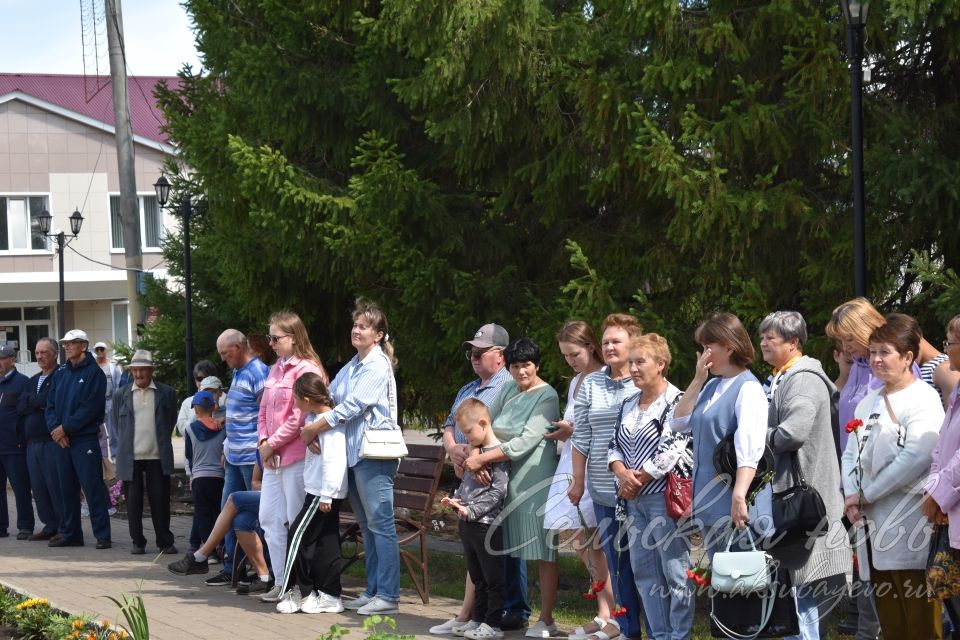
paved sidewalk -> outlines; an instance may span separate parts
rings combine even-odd
[[[256,598],[237,595],[224,587],[207,587],[203,583],[204,576],[177,576],[168,572],[165,565],[180,556],[163,556],[153,563],[152,530],[148,517],[144,523],[145,534],[151,542],[145,556],[132,556],[126,521],[114,518],[112,522],[113,549],[96,551],[88,520],[84,522],[87,547],[50,549],[45,542],[16,541],[14,528],[11,537],[0,539],[0,583],[32,596],[48,598],[53,606],[72,613],[85,613],[115,621],[117,608],[103,596],[136,593],[140,588],[149,616],[152,640],[181,640],[185,638],[201,638],[208,640],[256,638],[312,639],[336,623],[349,630],[351,638],[362,638],[362,617],[352,613],[308,615],[282,615],[274,612],[273,605],[262,603]],[[423,605],[414,591],[404,591],[401,596],[401,613],[396,616],[398,632],[428,639],[427,628],[454,616],[461,602],[433,596],[429,605]],[[178,548],[185,552],[190,528],[190,517],[173,516],[172,527]],[[357,596],[363,587],[356,579],[344,580],[345,597]],[[14,498],[10,492],[8,498],[11,522],[15,522]],[[211,565],[211,575],[219,570],[219,565]],[[507,636],[523,637],[521,632],[514,632]]]

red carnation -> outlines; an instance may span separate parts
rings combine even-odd
[[[591,588],[594,593],[598,593],[603,590],[605,584],[605,580],[599,580],[593,583]]]
[[[617,618],[627,616],[627,610],[625,607],[618,605],[612,613],[613,617]]]
[[[846,433],[851,433],[861,426],[863,425],[863,421],[859,419],[852,419],[846,424],[845,429]]]
[[[582,594],[583,598],[590,600],[596,600],[597,598],[596,594],[591,592],[586,592]]]

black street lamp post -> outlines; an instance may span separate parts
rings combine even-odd
[[[851,87],[853,183],[854,240],[855,296],[866,296],[865,206],[864,199],[863,146],[862,102],[862,91],[864,43],[864,33],[869,7],[869,0],[840,0],[846,23],[847,47],[850,61]]]
[[[193,376],[194,360],[194,348],[192,318],[192,276],[190,238],[190,220],[192,212],[190,197],[185,194],[182,199],[180,208],[183,228],[184,276],[185,318],[185,359],[187,386],[186,394],[196,387]],[[158,202],[161,208],[165,207],[169,197],[171,185],[163,174],[154,185]]]
[[[75,210],[69,218],[71,234],[69,236],[62,231],[51,234],[52,216],[48,211],[44,210],[37,218],[39,229],[44,236],[52,239],[56,242],[59,261],[59,295],[58,318],[58,330],[61,337],[65,332],[65,285],[64,262],[64,248],[68,240],[76,238],[80,231],[84,219],[79,210]],[[65,362],[63,348],[61,344],[60,362]]]

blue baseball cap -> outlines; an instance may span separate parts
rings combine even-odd
[[[216,401],[211,393],[207,391],[200,391],[193,396],[192,406],[199,406],[208,409],[212,409],[216,407]]]

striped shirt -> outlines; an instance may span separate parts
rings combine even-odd
[[[468,440],[456,425],[454,417],[458,409],[467,398],[476,398],[488,406],[497,398],[504,383],[511,378],[507,368],[503,367],[482,386],[479,378],[463,386],[459,391],[452,405],[447,418],[443,426],[452,428],[455,442],[459,444],[469,444]]]
[[[949,359],[948,355],[941,353],[920,366],[920,379],[928,384],[935,389],[943,401],[943,391],[936,384],[934,378],[935,371],[938,366]]]
[[[226,437],[224,451],[227,462],[234,465],[247,465],[256,463],[257,445],[257,432],[260,402],[269,369],[262,361],[254,357],[244,367],[234,370],[232,383],[227,394],[226,407]]]
[[[581,384],[576,398],[574,411],[576,428],[572,437],[574,448],[587,458],[587,489],[594,502],[603,506],[614,507],[616,503],[616,488],[613,475],[608,469],[608,445],[613,436],[621,406],[625,400],[637,394],[638,390],[629,377],[619,380],[611,379],[609,366],[605,366],[599,370],[588,375]]]
[[[362,361],[357,353],[338,373],[329,389],[335,404],[334,409],[319,416],[332,428],[343,427],[346,435],[347,461],[349,468],[358,464],[363,434],[368,429],[399,429],[396,385],[391,361],[377,344]]]
[[[692,477],[692,440],[691,435],[676,433],[666,426],[683,392],[669,382],[667,389],[644,410],[639,407],[642,394],[637,394],[623,403],[620,420],[608,448],[608,462],[621,461],[628,469],[645,471],[655,479],[642,487],[638,495],[662,493],[666,488],[666,474],[672,470],[685,479]]]

